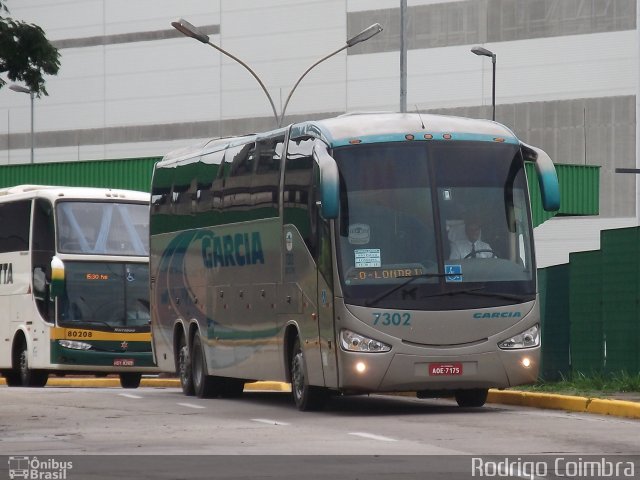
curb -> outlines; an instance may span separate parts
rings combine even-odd
[[[586,413],[640,419],[640,403],[620,400],[615,400],[521,391],[490,389],[486,402],[490,403]],[[46,386],[93,388],[120,387],[120,382],[118,378],[50,378]],[[286,383],[269,381],[262,381],[245,384],[245,391],[266,391],[291,392],[290,384]],[[148,378],[142,378],[140,387],[163,388],[180,388],[180,383],[178,379]],[[6,385],[4,378],[0,378],[0,385]]]
[[[46,386],[52,387],[100,388],[120,387],[120,381],[118,377],[106,378],[57,378],[53,377],[48,380]],[[247,391],[265,391],[288,392],[292,391],[288,383],[268,381],[260,381],[246,384],[244,390]],[[161,378],[144,378],[143,376],[139,387],[164,388],[180,388],[180,380],[169,378],[165,379]],[[6,385],[5,379],[0,377],[0,385]]]
[[[640,403],[618,400],[613,400],[553,394],[530,392],[497,390],[491,389],[486,402],[511,405],[577,412],[588,413],[621,417],[640,419]]]

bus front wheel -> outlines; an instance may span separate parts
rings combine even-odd
[[[292,395],[297,408],[302,411],[309,411],[322,409],[328,397],[328,392],[326,388],[308,385],[308,374],[307,376],[304,354],[301,348],[299,338],[296,338],[293,348],[292,353],[290,369]]]
[[[43,387],[46,385],[48,378],[48,372],[30,369],[28,362],[28,352],[26,343],[23,343],[19,355],[19,360],[18,365],[20,381],[23,387]]]
[[[119,373],[121,388],[129,389],[133,389],[138,388],[141,382],[141,373]]]
[[[469,389],[467,390],[460,390],[456,391],[455,396],[456,401],[459,407],[482,407],[486,402],[488,391],[487,389]]]

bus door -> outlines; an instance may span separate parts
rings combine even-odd
[[[331,266],[331,247],[329,229],[329,223],[321,219],[316,205],[318,178],[318,168],[313,156],[314,139],[304,139],[289,140],[285,165],[283,219],[284,228],[283,283],[287,299],[286,312],[287,318],[296,319],[300,332],[300,339],[304,349],[309,381],[313,385],[337,386],[335,339],[333,323],[333,292],[331,282],[326,280],[332,278],[326,267],[320,268],[319,259]],[[321,244],[324,250],[321,254]]]

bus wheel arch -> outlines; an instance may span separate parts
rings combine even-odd
[[[284,337],[284,359],[283,357],[285,375],[288,382],[292,382],[291,371],[290,367],[291,367],[293,351],[295,341],[299,338],[299,333],[297,328],[295,324],[291,324],[287,326]]]

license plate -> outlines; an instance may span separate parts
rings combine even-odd
[[[135,363],[133,359],[114,359],[113,364],[114,366],[121,367],[130,367],[134,366],[134,362]]]
[[[433,363],[429,365],[429,376],[453,376],[462,375],[463,371],[463,363]]]

